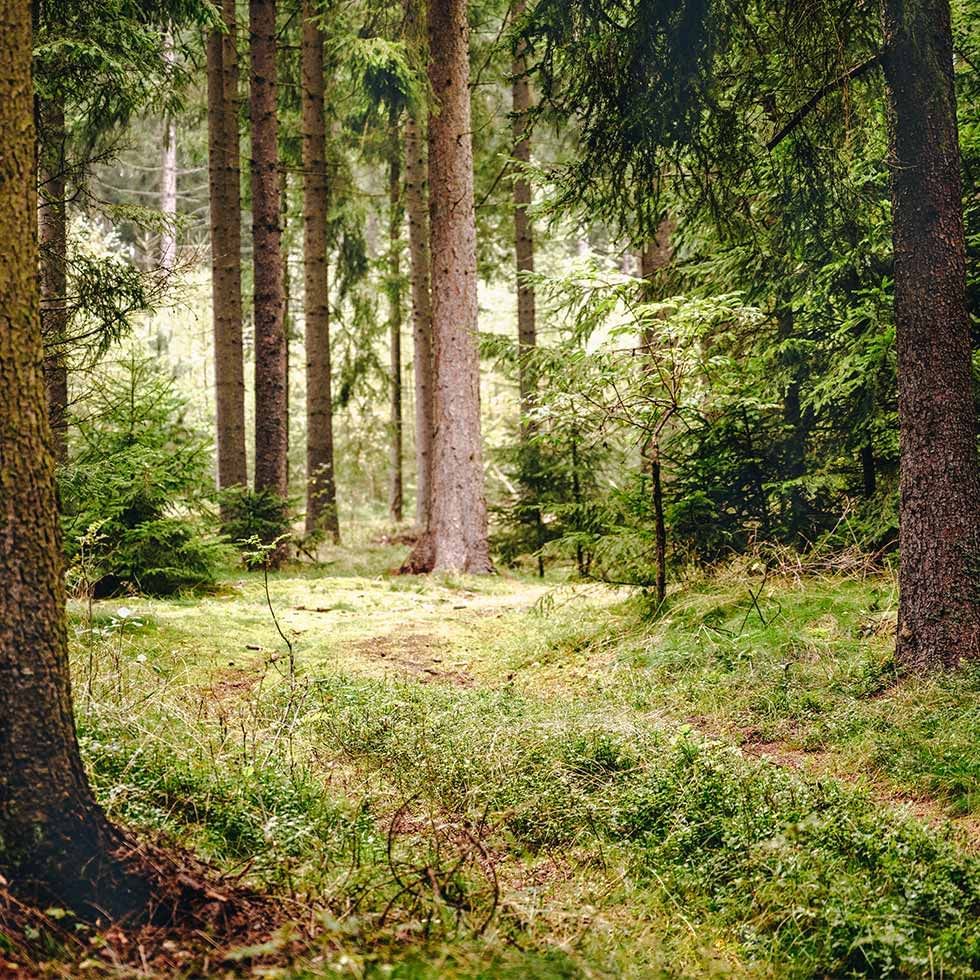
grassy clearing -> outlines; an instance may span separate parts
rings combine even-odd
[[[385,577],[401,550],[381,546],[333,554],[326,568],[273,576],[268,588],[282,628],[295,647],[295,677],[267,609],[261,576],[237,576],[205,600],[107,602],[72,609],[73,651],[81,741],[102,800],[116,818],[186,843],[229,873],[296,899],[314,939],[297,960],[286,928],[261,968],[290,976],[506,977],[793,976],[971,976],[980,970],[980,862],[957,842],[955,827],[930,828],[901,805],[883,807],[871,794],[927,793],[952,816],[977,813],[977,672],[920,682],[898,678],[888,653],[895,594],[889,580],[822,579],[768,582],[734,571],[690,584],[653,619],[640,600],[601,589],[528,579],[426,580]],[[229,963],[244,974],[260,953],[244,949]]]

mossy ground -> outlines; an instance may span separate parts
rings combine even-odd
[[[260,574],[232,574],[214,595],[165,601],[115,600],[71,607],[74,680],[82,744],[100,796],[113,818],[190,846],[226,872],[288,898],[301,913],[261,950],[221,951],[214,973],[302,976],[494,977],[809,976],[972,976],[980,972],[980,864],[973,853],[980,802],[980,670],[924,679],[901,677],[890,657],[896,591],[889,577],[766,578],[748,565],[688,581],[656,612],[643,597],[551,577],[411,578],[391,576],[405,549],[362,541],[355,548],[330,550],[322,567],[292,569],[269,577],[269,597],[293,655],[276,631]]]

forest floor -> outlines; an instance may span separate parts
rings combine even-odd
[[[81,953],[35,927],[30,951],[0,936],[0,968],[73,976],[207,975],[536,978],[694,976],[977,976],[980,959],[980,668],[923,680],[900,676],[892,659],[896,594],[891,577],[805,572],[766,576],[749,562],[677,585],[659,612],[642,596],[602,586],[510,575],[482,578],[392,576],[405,548],[367,542],[329,552],[323,565],[275,573],[232,575],[210,596],[72,603],[70,624],[79,734],[98,794],[112,817],[158,843],[187,848],[219,870],[226,884],[271,894],[280,904],[279,922],[229,944],[217,936],[186,943],[173,938],[138,951],[88,933]]]

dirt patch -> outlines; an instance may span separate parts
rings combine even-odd
[[[471,674],[443,663],[448,649],[445,641],[433,635],[404,632],[398,632],[385,636],[374,637],[358,642],[354,648],[357,654],[371,661],[380,662],[422,683],[444,683],[466,688],[473,686],[475,681]]]
[[[210,685],[206,690],[214,701],[224,701],[230,699],[236,699],[246,696],[251,690],[263,678],[259,667],[252,668],[229,668],[222,671],[212,680]]]
[[[272,968],[290,963],[309,945],[310,937],[294,924],[309,918],[299,907],[244,887],[235,878],[223,876],[185,852],[146,842],[127,842],[123,858],[128,868],[148,881],[151,900],[136,922],[83,921],[60,909],[49,908],[44,911],[15,896],[0,878],[0,931],[5,941],[0,949],[0,976],[14,978],[50,976],[208,976],[260,967]]]

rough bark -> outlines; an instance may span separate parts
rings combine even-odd
[[[39,229],[40,249],[41,321],[46,353],[44,367],[48,409],[54,455],[58,462],[64,462],[67,457],[67,439],[69,395],[65,344],[68,321],[67,298],[67,216],[66,197],[65,122],[63,105],[44,101],[40,106],[42,133],[39,149]]]
[[[339,532],[334,471],[327,240],[327,221],[329,188],[325,156],[324,69],[324,37],[313,19],[312,0],[305,0],[303,11],[302,64],[302,92],[305,324],[307,440],[306,473],[307,484],[305,525],[307,534],[325,530],[338,542]]]
[[[427,169],[426,142],[421,111],[411,106],[406,114],[403,133],[405,166],[405,201],[408,220],[408,227],[412,314],[415,423],[416,488],[416,524],[420,532],[428,527],[431,507],[431,470],[434,429],[433,400],[433,371]],[[417,0],[407,0],[405,7],[406,36],[412,49],[422,46],[424,30],[419,13]]]
[[[449,570],[483,574],[492,570],[489,554],[481,438],[477,312],[476,246],[470,104],[469,98],[468,25],[465,0],[432,0],[428,6],[429,82],[436,104],[428,121],[433,334],[435,375],[434,398],[434,434],[430,524],[405,567],[415,570]]]
[[[255,355],[255,491],[267,491],[285,500],[287,492],[287,436],[285,311],[280,219],[280,189],[278,163],[278,127],[276,113],[276,0],[249,0],[251,79],[250,102],[252,159],[251,164]]]
[[[900,591],[897,657],[912,669],[933,669],[980,656],[980,624],[975,577],[980,528],[980,487],[976,443],[976,416],[972,381],[970,327],[965,298],[965,252],[949,0],[881,0],[892,197],[900,447]]]
[[[401,332],[402,328],[402,291],[400,261],[401,241],[401,228],[404,218],[401,182],[401,166],[398,119],[394,114],[390,124],[389,197],[389,237],[388,270],[390,371],[390,433],[389,514],[393,522],[400,523],[403,518],[403,420]]]
[[[86,780],[75,735],[68,667],[63,575],[50,427],[47,419],[39,306],[30,11],[28,3],[0,1],[0,129],[4,134],[4,149],[0,157],[0,504],[0,841],[0,873],[22,897],[75,908],[91,916],[98,905],[112,916],[141,909],[147,897],[145,884],[128,874],[114,854],[122,841],[96,804]]]
[[[217,458],[217,481],[220,489],[247,486],[247,470],[245,436],[245,395],[242,334],[240,188],[238,101],[237,25],[234,0],[223,0],[222,10],[227,32],[213,31],[207,40],[207,65],[210,220]]]

